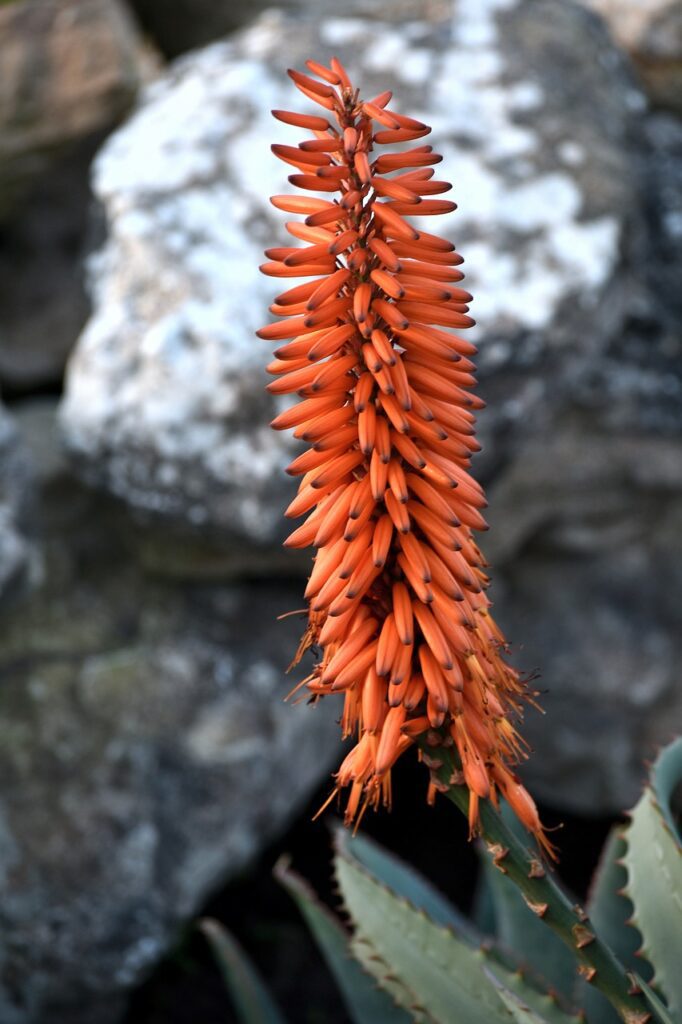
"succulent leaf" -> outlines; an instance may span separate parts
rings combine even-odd
[[[286,1024],[285,1018],[274,1002],[257,971],[241,947],[230,933],[216,920],[209,918],[203,918],[199,925],[210,945],[236,1010],[240,1024]]]
[[[682,846],[681,823],[679,817],[680,812],[678,807],[676,813],[673,806],[674,794],[682,782],[682,735],[672,742],[662,750],[653,765],[651,771],[651,785],[654,792],[659,810],[663,816],[669,830],[675,839],[678,847]]]
[[[679,1018],[673,1018],[668,1010],[648,984],[639,976],[635,974],[635,979],[642,990],[658,1024],[679,1024]]]
[[[388,993],[377,987],[373,979],[350,954],[349,937],[334,916],[318,899],[310,887],[281,860],[275,867],[275,876],[284,887],[297,905],[309,928],[339,988],[351,1020],[356,1024],[375,1024],[379,1021],[389,1024],[409,1024],[411,1016],[398,1006]]]
[[[415,908],[402,895],[398,895],[377,880],[353,857],[351,844],[348,852],[339,849],[335,862],[337,877],[346,908],[355,926],[353,952],[376,978],[380,985],[384,984],[387,963],[391,965],[391,971],[417,999],[411,1006],[403,1002],[417,1020],[447,1024],[460,1020],[472,1024],[497,1024],[511,1019],[485,972],[491,964],[505,986],[552,1024],[568,1024],[576,1019],[558,1009],[555,1001],[526,984],[522,976],[505,965],[486,950],[474,948],[451,928],[434,923],[422,909]],[[394,996],[400,1000],[399,992],[393,991]]]
[[[647,962],[636,956],[642,940],[640,933],[629,924],[633,910],[632,902],[622,893],[627,881],[627,874],[623,862],[627,846],[626,841],[627,830],[623,827],[615,827],[611,832],[604,846],[592,883],[587,906],[589,916],[598,934],[610,947],[626,968],[642,973],[649,980],[652,972]],[[618,1024],[620,1018],[612,1006],[602,994],[591,986],[584,984],[581,1002],[587,1013],[590,1024]]]
[[[622,892],[627,882],[627,873],[623,863],[627,848],[627,829],[621,826],[612,830],[605,844],[592,882],[587,905],[588,914],[598,932],[626,967],[642,973],[642,961],[637,959],[636,953],[641,943],[641,937],[635,928],[629,926],[633,908],[631,902]]]
[[[404,1008],[402,1012],[415,1024],[434,1024],[434,1018],[425,1011],[414,992],[410,989],[398,975],[393,967],[383,959],[372,945],[366,938],[355,937],[351,940],[350,947],[352,954],[362,968],[372,976],[383,993],[398,1006]]]
[[[509,1017],[490,982],[483,973],[484,956],[441,925],[437,925],[422,911],[415,908],[380,883],[351,856],[338,852],[335,861],[336,875],[346,908],[355,926],[354,952],[381,985],[387,964],[391,964],[392,971],[417,998],[412,1006],[406,1006],[417,1020],[448,1024],[454,1020],[468,1021],[472,1024],[509,1024]]]
[[[487,888],[493,905],[494,929],[495,936],[502,946],[511,951],[522,965],[530,967],[545,983],[545,987],[554,989],[570,1002],[574,996],[577,963],[570,950],[531,910],[516,886],[494,862],[481,844],[479,852],[482,869],[481,886]],[[502,804],[502,818],[522,843],[527,844],[527,834],[506,804]]]
[[[547,1018],[542,1017],[530,1007],[517,995],[505,987],[499,980],[492,971],[487,970],[486,975],[495,988],[501,1000],[517,1024],[548,1024]]]
[[[481,870],[475,892],[472,910],[472,919],[481,933],[492,938],[496,935],[496,909],[491,888],[487,880],[486,873]],[[479,846],[477,850],[482,859],[483,848]]]
[[[347,829],[338,829],[335,836],[336,848],[348,856],[354,858],[376,878],[397,895],[404,897],[414,908],[423,910],[434,923],[450,927],[461,937],[478,949],[484,939],[472,925],[470,921],[453,906],[419,873],[363,834],[352,836]]]
[[[669,1012],[673,1019],[682,1017],[682,972],[679,968],[682,930],[682,843],[672,807],[672,799],[675,788],[682,780],[682,738],[678,738],[661,753],[651,772],[651,781],[631,814],[631,822],[626,834],[627,844],[624,860],[627,876],[626,894],[634,905],[633,922],[642,934],[643,942],[641,953],[654,967],[653,983],[664,997]]]
[[[507,991],[513,994],[524,1006],[528,1006],[540,1019],[548,1024],[582,1024],[582,1018],[578,1012],[571,1012],[558,1003],[557,999],[539,987],[538,977],[534,974],[510,967],[494,950],[488,951],[488,973],[493,973]]]

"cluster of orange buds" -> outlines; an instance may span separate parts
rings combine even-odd
[[[412,219],[451,212],[456,204],[438,197],[452,186],[434,179],[433,166],[443,159],[428,145],[404,146],[429,134],[427,125],[388,109],[390,91],[363,102],[338,59],[332,59],[330,68],[308,60],[313,77],[291,70],[288,74],[302,93],[325,110],[324,116],[273,110],[277,120],[312,132],[299,146],[272,145],[273,154],[297,170],[288,180],[305,194],[272,196],[273,206],[304,218],[286,223],[287,231],[304,245],[267,249],[263,273],[280,278],[312,278],[281,293],[269,309],[281,319],[257,332],[261,338],[281,343],[267,369],[276,379],[267,386],[273,395],[297,395],[300,400],[273,420],[274,429],[294,428],[294,436],[310,445],[287,469],[302,480],[286,516],[308,516],[287,540],[289,547],[315,546],[316,552],[306,591],[310,619],[294,663],[312,646],[319,654],[312,672],[302,683],[314,697],[343,694],[342,734],[357,740],[336,774],[333,795],[347,787],[346,821],[354,821],[367,807],[390,802],[390,772],[398,757],[418,740],[455,746],[470,795],[470,828],[476,830],[479,800],[503,794],[526,827],[546,843],[535,805],[512,769],[525,752],[512,722],[529,692],[526,684],[504,658],[505,642],[491,615],[484,560],[473,533],[485,529],[483,488],[468,474],[471,456],[480,448],[474,437],[475,413],[484,403],[472,393],[475,347],[450,330],[470,327],[469,293],[460,287],[462,259],[449,241],[413,226]],[[398,143],[397,153],[382,149]]]

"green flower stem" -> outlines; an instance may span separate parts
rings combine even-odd
[[[506,825],[489,800],[482,800],[480,804],[480,833],[497,868],[505,873],[517,885],[528,905],[572,950],[578,961],[580,974],[604,994],[626,1024],[646,1024],[653,1019],[644,998],[633,978],[594,932],[586,915],[580,906],[572,903],[542,863],[538,854],[526,848]],[[459,770],[449,749],[424,746],[423,751],[434,766],[432,770],[439,783],[448,787],[445,794],[464,814],[468,816],[469,792],[467,785],[450,783]]]

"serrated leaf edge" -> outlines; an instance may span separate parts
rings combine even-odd
[[[624,866],[628,876],[628,880],[621,893],[629,900],[633,907],[633,912],[626,924],[635,929],[642,938],[642,942],[634,955],[646,961],[650,966],[653,972],[652,977],[648,984],[659,998],[665,990],[665,986],[661,987],[660,973],[657,969],[651,950],[647,949],[645,936],[637,920],[637,905],[630,888],[630,873],[627,865],[627,850],[624,859]],[[635,812],[644,800],[648,798],[652,807],[659,816],[664,830],[673,840],[678,851],[682,854],[682,849],[676,836],[669,827],[666,816],[662,809],[651,784],[647,782],[636,805],[627,813],[631,821],[626,830],[625,842],[629,851],[630,847],[628,838]]]
[[[399,977],[391,973],[390,965],[383,959],[369,939],[365,936],[351,937],[350,948],[356,961],[364,973],[373,980],[380,989],[390,997],[397,1008],[408,1010],[412,1014],[418,1013],[422,1024],[439,1024],[425,1009],[419,1006],[417,996],[407,984]],[[383,965],[386,969],[386,973],[381,977],[377,974],[371,972],[365,965],[361,955],[353,952],[355,945],[365,945],[372,950],[372,954],[369,958]],[[405,1003],[401,1002],[395,997],[394,987],[405,992]]]
[[[346,956],[356,964],[369,981],[373,982],[375,988],[380,989],[389,997],[397,1009],[409,1009],[398,1002],[390,990],[380,984],[376,976],[368,970],[362,960],[353,953],[353,944],[357,941],[354,935],[321,899],[306,879],[290,868],[290,859],[286,856],[281,856],[273,867],[273,875],[286,890],[299,888],[322,915],[342,932],[346,941]],[[406,992],[412,995],[412,1003],[416,1003],[416,998],[408,987],[401,982]],[[371,945],[370,940],[362,939],[367,945]],[[375,951],[376,960],[381,959]]]
[[[482,938],[481,944],[477,947],[472,945],[449,925],[443,925],[432,920],[423,908],[417,907],[401,894],[396,893],[387,885],[375,876],[349,852],[344,842],[344,833],[339,829],[334,838],[335,856],[344,860],[402,905],[426,920],[435,928],[452,940],[458,940],[465,943],[473,954],[478,954],[495,964],[494,952],[504,953],[493,945],[488,938]],[[562,1001],[557,999],[556,995],[544,988],[538,987],[537,983],[516,967],[504,967],[508,972],[518,974],[524,983],[528,982],[535,990],[535,994],[540,998],[547,1001],[547,1010],[555,1008],[568,1017],[580,1021],[580,1011],[576,1014],[575,1007],[565,1008]],[[338,878],[335,857],[334,862],[334,876],[337,883],[337,890],[345,913],[351,922],[352,916],[345,902]],[[506,966],[498,961],[499,966]],[[486,965],[482,965],[484,972]]]

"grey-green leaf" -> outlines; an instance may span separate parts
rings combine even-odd
[[[679,1017],[675,1020],[656,994],[646,982],[640,976],[635,975],[636,980],[643,992],[646,1000],[654,1014],[657,1024],[679,1024]]]
[[[321,903],[308,885],[287,867],[283,860],[275,866],[275,875],[296,903],[310,930],[338,986],[351,1019],[356,1024],[409,1024],[411,1017],[394,1002],[390,995],[378,988],[372,976],[365,972],[356,960],[351,958],[347,934],[331,912]]]
[[[627,874],[622,862],[626,851],[626,830],[623,826],[612,829],[603,849],[592,883],[587,905],[588,914],[598,935],[611,949],[626,968],[644,973],[647,980],[652,975],[649,965],[636,955],[642,941],[640,933],[628,923],[633,911],[632,902],[621,893],[627,881]],[[590,1024],[619,1024],[620,1017],[604,995],[586,983],[581,986],[583,997],[581,1001],[587,1013]]]
[[[487,880],[485,871],[481,870],[474,895],[472,914],[473,921],[482,934],[492,939],[496,934],[496,910],[492,892]],[[484,851],[478,848],[479,856]]]
[[[450,951],[453,959],[447,966],[452,968],[457,985],[457,998],[461,997],[467,983],[475,984],[477,992],[486,980],[482,972],[486,965],[492,967],[508,988],[529,1004],[552,1024],[569,1024],[577,1019],[562,1010],[554,999],[528,976],[523,976],[497,949],[473,945],[474,930],[467,922],[462,929],[462,917],[456,912],[448,914],[446,902],[406,865],[394,860],[379,847],[367,840],[348,840],[341,834],[337,839],[337,877],[340,870],[340,863],[343,859],[371,877],[381,893],[387,887],[396,898],[398,907],[411,911],[421,921],[442,933],[439,946]],[[414,998],[414,983],[397,969],[395,958],[382,947],[380,936],[359,928],[352,949],[383,986],[387,987],[403,1007],[409,1005],[395,989],[395,974]],[[434,921],[429,912],[434,905],[441,921]],[[407,952],[411,959],[419,955],[416,946]],[[459,975],[465,975],[464,989]],[[437,927],[445,924],[446,931]]]
[[[255,968],[245,953],[230,933],[216,920],[209,918],[201,919],[199,926],[210,944],[237,1012],[241,1024],[286,1024],[285,1018],[279,1010]]]
[[[415,909],[380,883],[353,858],[339,850],[335,859],[336,874],[345,906],[355,927],[353,951],[381,985],[390,966],[390,974],[398,977],[408,992],[415,997],[411,1006],[405,1000],[403,1004],[416,1020],[448,1024],[455,1021],[470,1024],[509,1024],[509,1017],[492,986],[483,973],[484,956],[443,926],[435,924],[423,911]],[[399,990],[394,992],[396,998],[402,998]]]
[[[653,768],[651,775],[652,785],[647,787],[633,811],[626,837],[627,845],[624,862],[627,873],[626,893],[634,905],[633,922],[642,934],[643,941],[642,952],[653,966],[655,971],[652,983],[661,993],[673,1018],[682,1017],[682,972],[679,968],[682,930],[682,847],[671,804],[672,794],[682,779],[682,737],[662,752]]]
[[[539,1015],[521,998],[515,993],[506,988],[499,980],[493,972],[488,969],[485,973],[497,992],[499,997],[513,1019],[518,1024],[548,1024],[547,1019]]]
[[[587,909],[590,918],[599,935],[610,947],[624,966],[632,970],[641,970],[642,963],[635,955],[641,944],[641,937],[636,929],[628,924],[633,909],[631,901],[621,893],[627,881],[627,874],[623,862],[627,848],[625,826],[613,828],[603,848],[598,866],[593,879],[588,898]]]
[[[412,1015],[415,1020],[438,1024],[509,1024],[509,1012],[500,1001],[498,994],[484,972],[491,964],[503,983],[550,1024],[575,1024],[576,1018],[561,1011],[554,1000],[526,984],[521,975],[484,950],[474,948],[451,929],[433,922],[423,910],[417,909],[378,881],[354,858],[340,850],[335,859],[336,873],[345,905],[355,927],[352,949],[363,965]]]
[[[682,782],[682,735],[672,742],[661,751],[651,770],[651,785],[655,795],[658,806],[678,847],[682,846],[682,835],[680,831],[680,821],[676,819],[672,804],[673,797],[675,792]]]
[[[398,858],[361,833],[352,837],[347,829],[338,829],[335,838],[337,848],[346,855],[355,859],[375,877],[397,895],[405,898],[414,908],[424,910],[433,922],[451,928],[473,946],[480,946],[483,939],[468,919],[453,906],[421,875]]]

